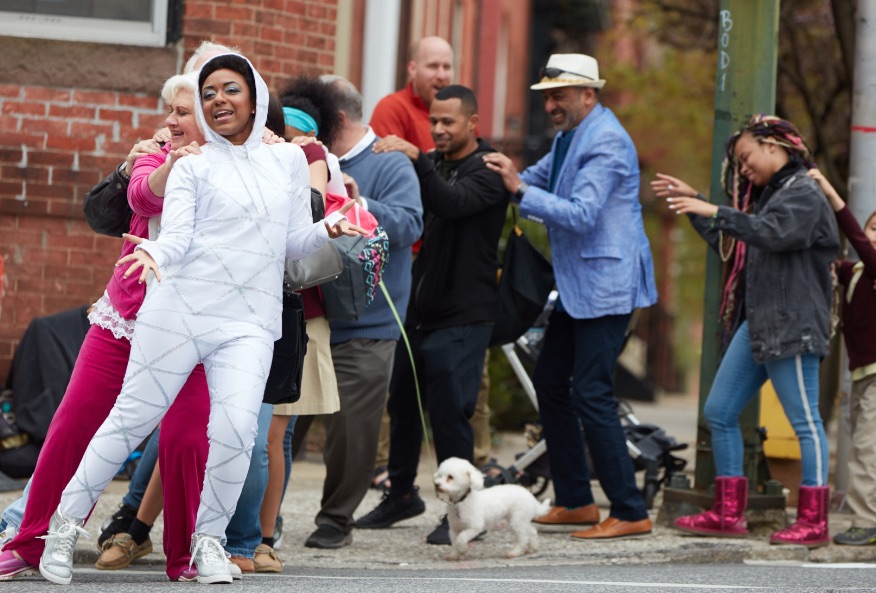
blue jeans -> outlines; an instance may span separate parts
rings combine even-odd
[[[636,484],[634,468],[626,446],[626,438],[620,421],[614,396],[613,377],[629,323],[630,314],[608,316],[591,319],[575,319],[564,312],[555,310],[551,315],[533,376],[556,498],[555,505],[574,508],[594,503],[584,446],[586,441],[600,485],[611,503],[610,516],[625,521],[637,521],[648,517],[642,496]]]
[[[159,429],[156,430],[148,441],[130,482],[128,491],[122,499],[122,503],[138,509],[152,474],[157,458]],[[4,510],[0,519],[0,532],[12,525],[17,532],[21,524],[26,506],[31,482],[30,479],[20,497],[14,501]]]
[[[10,504],[2,513],[2,517],[0,517],[0,533],[8,528],[7,527],[12,526],[17,533],[23,520],[26,505],[31,484],[31,480],[28,481],[21,496]]]
[[[828,468],[828,446],[819,409],[819,357],[811,353],[758,364],[751,353],[748,322],[744,321],[736,331],[721,362],[704,408],[704,415],[712,433],[712,444],[716,475],[720,477],[743,476],[743,441],[738,419],[743,409],[754,397],[765,382],[770,379],[800,444],[802,461],[802,486],[822,486],[827,484]]]
[[[267,441],[270,424],[273,413],[273,404],[261,404],[258,419],[258,430],[252,453],[249,469],[234,513],[225,531],[226,540],[225,549],[231,556],[253,557],[255,549],[262,541],[262,535],[259,515],[268,479]]]
[[[298,419],[298,415],[291,416],[284,438],[285,478],[281,498],[281,504],[285,496],[286,490],[290,479],[293,459],[292,454],[292,446],[296,423]]]
[[[136,468],[131,478],[128,490],[122,500],[123,504],[138,509],[142,503],[142,499],[150,480],[158,458],[158,443],[160,428],[159,426],[153,433],[147,442],[142,455]]]

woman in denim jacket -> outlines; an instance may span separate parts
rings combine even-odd
[[[725,263],[721,318],[728,344],[703,411],[711,430],[716,471],[715,494],[712,510],[676,519],[675,526],[685,531],[715,536],[741,537],[748,533],[745,521],[748,485],[743,473],[743,442],[737,417],[769,378],[800,441],[803,474],[796,523],[771,535],[771,543],[814,547],[828,544],[828,448],[819,408],[819,363],[829,350],[832,295],[830,264],[838,253],[839,239],[836,222],[819,186],[806,172],[814,166],[810,152],[795,125],[774,116],[757,115],[728,140],[724,165],[724,187],[733,205],[720,207],[709,202],[680,179],[660,174],[651,184],[658,197],[666,197],[671,211],[688,214],[696,230],[720,253]]]

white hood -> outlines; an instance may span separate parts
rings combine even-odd
[[[255,81],[256,93],[256,110],[253,128],[244,145],[250,146],[261,143],[267,117],[269,97],[269,91],[267,85],[248,59],[237,54],[223,54],[220,56],[216,56],[205,62],[202,68],[219,57],[231,55],[246,62],[252,72]],[[230,146],[231,144],[227,139],[214,131],[208,124],[204,115],[200,87],[196,95],[196,118],[204,131],[206,142]]]

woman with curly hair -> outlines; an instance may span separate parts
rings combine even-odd
[[[666,198],[672,211],[687,214],[698,233],[720,253],[725,265],[721,317],[728,343],[703,411],[711,430],[716,474],[714,501],[711,510],[677,519],[674,526],[687,532],[713,536],[744,537],[748,532],[744,515],[749,487],[743,471],[743,443],[738,418],[766,381],[770,379],[800,443],[803,471],[796,522],[770,536],[771,543],[814,547],[828,544],[828,447],[819,408],[819,362],[828,354],[831,331],[832,284],[830,266],[839,249],[839,236],[834,216],[818,184],[806,172],[814,166],[809,149],[794,124],[774,116],[757,115],[728,140],[722,180],[731,205],[715,206],[682,180],[662,173],[650,184],[658,196]]]

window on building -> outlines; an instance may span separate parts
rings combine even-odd
[[[0,4],[0,35],[23,37],[149,46],[165,46],[167,39],[168,5],[171,0],[3,0]]]

